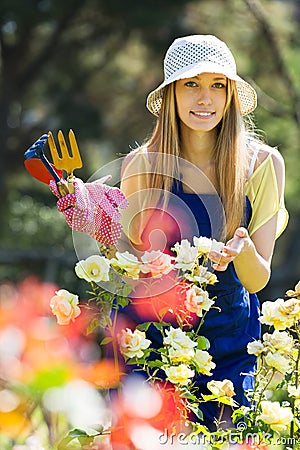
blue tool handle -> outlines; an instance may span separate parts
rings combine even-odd
[[[49,172],[52,176],[56,183],[60,182],[61,180],[59,176],[53,168],[50,163],[42,151],[39,156],[42,162],[45,166]]]
[[[48,138],[48,134],[43,134],[24,154],[25,159],[38,158],[40,159],[55,181],[57,183],[61,181],[61,179],[48,160],[43,151],[43,148]]]

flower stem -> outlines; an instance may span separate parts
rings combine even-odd
[[[297,357],[295,369],[295,382],[294,384],[297,390],[299,379],[299,368],[300,352],[300,348],[299,346]],[[293,440],[294,434],[294,420],[292,420],[290,430],[290,434],[291,442],[294,443],[294,438]],[[295,398],[292,398],[292,402],[291,400],[292,405],[292,409],[293,417],[295,417]],[[300,335],[300,334],[298,330],[297,331],[297,339],[299,343]],[[294,448],[294,444],[292,444],[292,448]]]

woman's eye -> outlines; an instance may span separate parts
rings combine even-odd
[[[197,86],[197,83],[193,81],[189,81],[185,83],[185,86],[189,87],[193,87]]]
[[[213,84],[213,88],[214,87],[219,89],[224,88],[227,86],[223,83],[221,82],[217,82]]]

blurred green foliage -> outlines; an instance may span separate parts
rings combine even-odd
[[[85,180],[100,167],[126,153],[136,142],[142,142],[153,127],[154,119],[145,107],[146,94],[162,81],[162,62],[165,51],[175,37],[187,34],[214,34],[226,41],[236,57],[239,74],[256,85],[259,96],[259,106],[255,114],[255,123],[265,134],[268,144],[279,147],[286,161],[287,176],[286,201],[291,217],[288,229],[278,242],[274,258],[272,282],[260,296],[269,297],[281,295],[298,281],[300,272],[298,227],[300,218],[299,179],[300,69],[299,42],[300,3],[296,0],[166,0],[162,2],[158,0],[111,0],[107,2],[100,0],[25,0],[2,0],[0,7],[0,41],[1,49],[0,72],[0,148],[1,154],[0,177],[1,202],[0,253],[0,279],[7,278],[16,281],[31,273],[69,288],[76,285],[73,269],[76,259],[70,230],[56,210],[55,199],[46,186],[29,176],[23,167],[23,153],[41,135],[49,130],[54,131],[74,128],[85,165],[76,175]]]

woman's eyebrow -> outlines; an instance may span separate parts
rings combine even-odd
[[[223,80],[221,81],[227,80],[227,78],[224,74],[224,76],[221,75],[221,76],[214,77],[213,80],[214,81]],[[196,77],[191,77],[194,78],[201,79],[201,74],[199,75],[194,76]]]

